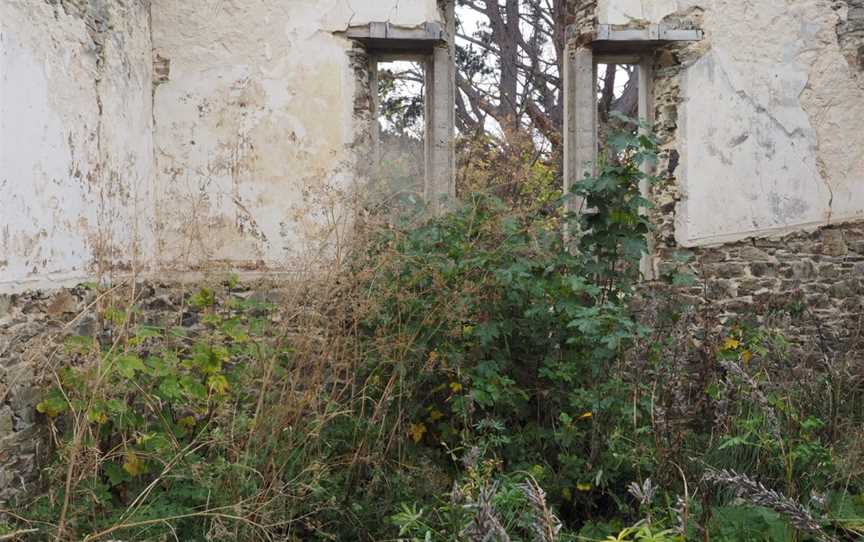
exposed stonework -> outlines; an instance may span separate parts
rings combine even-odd
[[[373,88],[377,81],[377,73],[374,78],[370,68],[371,59],[369,53],[358,44],[347,53],[349,60],[349,65],[354,76],[353,117],[357,127],[352,145],[357,152],[359,169],[358,174],[365,178],[371,173],[370,169],[371,163],[366,159],[373,150],[375,143],[371,138],[376,137],[371,128],[376,119],[372,118],[375,106],[377,88]]]
[[[30,291],[17,294],[0,295],[0,509],[6,507],[16,496],[26,494],[37,480],[40,468],[44,466],[47,438],[45,418],[35,408],[41,398],[40,389],[53,380],[53,370],[60,368],[65,339],[72,336],[98,337],[109,344],[113,337],[106,334],[100,312],[109,306],[128,307],[133,298],[136,310],[133,325],[142,324],[168,326],[181,325],[193,331],[199,329],[199,313],[188,300],[200,286],[181,283],[146,282],[104,290],[97,290],[88,286],[61,289],[54,292]],[[251,280],[232,288],[241,295],[273,303],[282,303],[287,299],[290,283],[270,280]]]
[[[836,27],[839,43],[851,68],[859,72],[859,77],[864,77],[864,40],[864,0],[840,0],[834,4],[839,13],[840,19]]]
[[[659,141],[658,161],[656,168],[659,178],[657,183],[651,186],[649,196],[655,206],[647,211],[655,227],[652,244],[656,244],[659,250],[677,246],[675,235],[675,220],[677,207],[681,200],[678,175],[681,158],[678,136],[679,124],[679,109],[684,99],[681,93],[681,74],[711,47],[706,41],[694,42],[671,42],[655,49],[651,58],[651,71],[655,77],[652,83],[654,132]],[[661,22],[677,28],[701,28],[704,11],[698,7],[666,16]]]
[[[788,315],[782,330],[794,342],[800,345],[817,345],[831,355],[849,355],[851,349],[861,349],[864,329],[864,224],[825,228],[816,232],[790,234],[782,237],[748,240],[716,247],[699,247],[688,252],[694,257],[686,263],[675,263],[672,248],[662,251],[664,263],[660,267],[661,274],[669,275],[674,272],[692,272],[697,278],[697,284],[691,288],[675,288],[683,298],[699,304],[722,321],[754,320],[761,323],[770,315],[780,313]]]
[[[598,20],[597,15],[598,4],[597,0],[570,0],[567,6],[567,24],[572,27],[571,31],[577,36],[582,35],[592,35],[596,30]]]
[[[167,82],[170,80],[170,59],[165,58],[158,54],[154,54],[153,65],[153,81],[154,91],[157,86]]]
[[[864,202],[860,188],[864,175],[863,147],[864,97],[859,55],[864,44],[864,4],[861,0],[773,2],[718,0],[600,0],[596,11],[600,23],[635,29],[653,23],[679,28],[701,27],[705,39],[694,43],[669,43],[654,50],[652,62],[655,131],[660,139],[659,182],[650,189],[654,207],[648,213],[656,227],[654,275],[662,276],[676,265],[672,255],[683,250],[694,253],[700,284],[683,294],[721,319],[761,318],[775,310],[801,311],[802,317],[791,318],[787,330],[794,340],[815,342],[827,335],[838,343],[851,338],[864,313],[864,261]]]
[[[95,293],[85,288],[62,289],[52,294],[39,291],[0,296],[0,507],[8,503],[11,498],[31,487],[38,474],[38,453],[43,441],[35,407],[39,400],[36,384],[53,359],[54,350],[62,344],[62,337],[72,335],[90,335],[96,331],[96,321],[93,314],[78,316],[95,298]]]

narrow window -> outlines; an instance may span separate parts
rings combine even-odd
[[[374,143],[369,161],[384,179],[379,185],[392,187],[399,198],[418,192],[416,182],[409,182],[407,175],[413,174],[422,187],[422,199],[432,212],[438,213],[446,209],[455,197],[455,59],[453,2],[443,2],[446,24],[430,22],[411,28],[395,26],[387,22],[376,22],[349,28],[346,35],[362,45],[368,55],[370,91],[373,96],[372,135]],[[418,149],[423,149],[422,159],[406,162],[402,159],[410,156]]]
[[[377,94],[375,118],[377,125],[372,128],[375,139],[375,154],[374,182],[380,191],[380,200],[389,207],[395,206],[401,208],[416,206],[422,200],[427,166],[425,142],[426,138],[426,90],[425,63],[421,59],[408,56],[387,55],[376,58]]]
[[[636,132],[640,129],[617,118],[617,114],[638,119],[649,125],[653,122],[652,102],[650,92],[650,56],[632,56],[617,55],[595,57],[595,79],[597,83],[597,126],[598,136],[597,163],[615,163],[619,158],[607,143],[610,135],[623,131]],[[648,252],[643,258],[640,266],[643,277],[650,280],[655,277],[653,263],[654,242],[649,234],[648,240]],[[650,187],[646,179],[640,184],[640,190],[644,198],[651,200]],[[641,166],[646,174],[652,174],[652,164],[645,163]]]

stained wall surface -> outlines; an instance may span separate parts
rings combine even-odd
[[[407,28],[440,19],[435,0],[291,0],[186,0],[153,0],[153,50],[168,71],[167,79],[155,91],[156,149],[158,176],[158,240],[161,263],[169,269],[193,269],[205,262],[255,270],[290,268],[293,257],[302,252],[333,254],[347,229],[348,215],[343,202],[353,197],[356,156],[364,152],[360,138],[367,128],[360,112],[371,105],[362,101],[367,59],[342,34],[349,26],[384,20]]]
[[[99,335],[96,290],[85,286],[64,288],[110,275],[150,277],[173,284],[183,278],[165,271],[202,269],[219,260],[234,269],[284,270],[290,254],[309,242],[314,250],[334,252],[335,229],[348,223],[338,212],[353,189],[371,112],[366,57],[343,35],[348,26],[381,21],[408,27],[439,20],[436,0],[0,0],[0,398],[0,509],[33,486],[39,471],[38,451],[45,449],[36,408],[51,352],[67,335]],[[135,290],[137,299],[154,297],[154,306],[172,306],[163,286]]]
[[[134,0],[122,4],[106,0],[83,2],[62,1],[6,0],[0,3],[0,291],[35,288],[90,279],[96,272],[94,261],[111,262],[125,268],[133,266],[152,244],[149,204],[152,182],[151,50],[148,1]]]
[[[681,57],[686,59],[680,74],[680,93],[675,140],[667,143],[681,154],[676,175],[679,193],[675,214],[675,238],[680,246],[710,245],[755,236],[775,235],[825,225],[864,219],[864,91],[864,4],[854,0],[599,0],[598,22],[618,25],[694,21],[706,32],[704,42],[687,47]]]
[[[72,285],[110,273],[151,275],[170,270],[197,270],[221,263],[238,270],[286,270],[291,255],[309,250],[332,255],[347,227],[346,201],[351,198],[368,121],[361,113],[371,111],[366,58],[344,34],[349,26],[384,21],[406,28],[441,20],[436,0],[132,0],[3,0],[0,4],[0,293]]]

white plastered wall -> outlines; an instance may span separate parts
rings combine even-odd
[[[676,238],[682,246],[708,245],[754,236],[775,234],[864,218],[864,90],[864,74],[855,74],[840,49],[835,29],[842,14],[830,0],[600,0],[598,7],[599,23],[620,25],[662,22],[665,17],[694,8],[703,8],[704,53],[684,71],[681,81],[682,104],[679,110],[678,148],[681,154],[681,165],[677,173],[682,197],[676,212]]]
[[[103,49],[98,49],[81,13],[37,0],[3,0],[0,4],[0,292],[47,287],[92,279],[98,273],[94,262],[107,261],[126,269],[144,264],[151,241],[146,232],[152,161],[152,115],[150,95],[150,49],[149,14],[145,2],[131,1],[121,6],[113,2],[92,1],[89,6],[111,16],[114,25],[100,29]]]
[[[355,140],[359,131],[367,129],[355,119],[356,75],[348,55],[353,44],[341,34],[350,26],[382,21],[409,27],[440,20],[435,0],[204,0],[153,0],[153,36],[155,53],[171,62],[169,80],[155,91],[156,149],[158,175],[158,239],[161,262],[170,269],[195,269],[204,263],[251,270],[290,269],[295,256],[307,251],[333,253],[348,225],[343,201],[351,196],[355,169]]]
[[[384,20],[408,28],[440,19],[436,0],[130,0],[121,3],[113,0],[0,0],[0,293],[68,285],[116,275],[163,273],[168,268],[182,271],[206,269],[220,262],[233,269],[286,270],[291,255],[308,249],[333,251],[338,227],[343,235],[348,222],[338,212],[354,186],[358,134],[364,129],[355,118],[357,77],[350,60],[351,42],[343,35],[348,26]],[[170,66],[167,80],[153,89],[153,59]]]

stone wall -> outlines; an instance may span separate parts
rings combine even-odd
[[[357,76],[363,56],[346,34],[349,26],[387,21],[403,28],[444,21],[437,0],[227,0],[2,0],[0,10],[0,292],[67,286],[99,277],[197,271],[215,265],[246,271],[293,271],[292,255],[335,254],[348,232],[358,159],[369,157],[357,144],[370,125],[369,117],[356,111],[364,76]]]
[[[117,284],[131,276],[152,277],[173,271],[174,287],[151,285],[140,288],[147,318],[176,311],[184,292],[179,282],[218,267],[277,277],[310,260],[308,250],[334,255],[350,224],[342,210],[358,176],[357,157],[368,157],[372,105],[368,55],[345,35],[349,26],[385,21],[405,28],[442,20],[437,0],[188,0],[0,0],[0,506],[35,480],[43,437],[33,387],[49,377],[64,336],[99,333],[95,290],[68,286],[89,281]]]
[[[571,27],[571,31],[574,36],[594,35],[598,20],[597,16],[598,4],[597,0],[570,0],[567,5],[567,24]]]
[[[837,33],[841,48],[851,68],[864,83],[864,0],[841,0],[835,3],[835,7],[838,11],[839,21],[837,25]]]
[[[86,285],[47,292],[43,290],[0,295],[0,510],[13,503],[16,496],[25,494],[35,487],[41,469],[48,465],[46,461],[50,437],[47,419],[35,409],[41,398],[40,390],[54,382],[53,370],[62,369],[65,339],[72,336],[99,337],[105,344],[113,341],[101,316],[107,307],[124,308],[135,305],[134,325],[143,324],[165,326],[181,325],[193,332],[201,328],[200,311],[193,309],[189,299],[204,285],[218,290],[225,287],[209,277],[200,283],[160,282],[152,281],[118,285],[109,289],[99,289]],[[271,279],[252,279],[231,288],[234,294],[276,304],[285,303],[293,283]]]
[[[864,3],[860,0],[802,0],[795,3],[681,0],[600,0],[596,5],[596,23],[639,28],[650,22],[705,30],[702,42],[670,43],[655,48],[652,56],[654,127],[660,141],[658,181],[652,188],[650,218],[654,225],[652,275],[662,277],[680,265],[694,272],[698,280],[694,288],[675,288],[676,292],[721,321],[752,318],[760,322],[779,311],[791,315],[785,330],[796,342],[815,344],[829,336],[837,352],[858,348],[852,342],[864,317],[864,166],[861,155],[864,115],[864,63]],[[677,264],[673,255],[687,252],[694,258],[687,265]],[[664,290],[662,285],[653,282],[646,287]]]
[[[661,276],[687,271],[697,278],[696,286],[676,289],[683,299],[699,304],[721,321],[750,320],[763,323],[769,315],[780,313],[790,315],[784,330],[790,339],[801,344],[817,345],[824,342],[835,354],[849,354],[848,350],[862,347],[857,341],[864,337],[864,229],[864,222],[775,237],[747,240],[715,247],[701,247],[685,251],[693,258],[685,263],[676,263],[675,254],[681,254],[681,249],[667,248],[659,253],[663,263],[659,266]]]
[[[51,294],[40,291],[0,295],[0,508],[4,507],[14,496],[31,488],[38,475],[40,449],[47,442],[44,425],[40,425],[35,407],[39,400],[36,383],[46,379],[57,348],[62,347],[62,337],[74,335],[92,335],[96,330],[95,311],[85,311],[96,299],[95,292],[86,288],[60,289]]]
[[[657,199],[670,212],[676,245],[691,247],[704,246],[762,236],[777,235],[834,224],[864,220],[864,156],[855,150],[864,147],[864,131],[859,129],[864,116],[864,91],[860,55],[864,41],[864,7],[859,0],[799,0],[795,2],[744,2],[737,0],[601,0],[597,7],[597,23],[639,28],[648,23],[701,27],[705,37],[700,43],[662,47],[656,57],[656,107],[668,163],[674,166],[670,179],[672,196]]]

